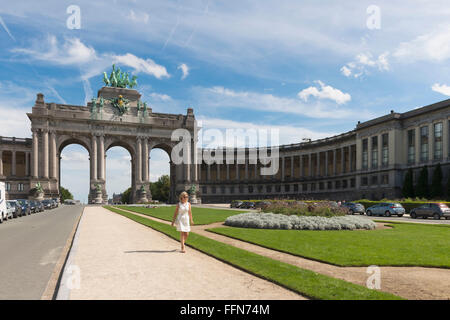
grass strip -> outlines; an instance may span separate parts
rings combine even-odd
[[[204,225],[213,223],[217,222],[221,222],[225,221],[227,217],[245,212],[243,211],[225,210],[221,209],[205,208],[201,208],[192,206],[192,213],[195,225]],[[116,206],[116,207],[127,210],[169,221],[172,221],[175,209],[175,206],[163,206],[155,208],[147,208],[140,206]]]
[[[339,266],[367,266],[371,265],[386,266],[412,266],[450,268],[450,225],[429,225],[410,223],[400,223],[389,221],[388,223],[393,229],[367,230],[318,231],[302,230],[285,230],[238,228],[218,228],[206,229],[208,231],[282,252]]]
[[[258,255],[254,253],[225,244],[191,232],[186,244],[202,252],[245,271],[289,289],[302,295],[313,299],[336,300],[386,300],[403,299],[392,294],[370,289],[365,287],[323,275],[279,261]],[[105,208],[165,234],[178,241],[179,233],[171,226],[129,213],[114,207],[109,206],[105,206]]]

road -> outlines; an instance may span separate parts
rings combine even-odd
[[[63,249],[84,207],[79,205],[67,206],[63,205],[58,208],[6,221],[0,225],[0,300],[11,299],[40,299],[45,289]]]

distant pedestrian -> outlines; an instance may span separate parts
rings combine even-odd
[[[337,202],[338,206],[341,206],[341,201],[339,201]]]
[[[190,231],[190,224],[194,225],[191,209],[191,205],[188,201],[188,196],[187,192],[182,192],[179,197],[180,202],[177,204],[171,224],[172,226],[176,225],[177,231],[180,231],[181,252],[185,254],[185,241],[186,241]]]

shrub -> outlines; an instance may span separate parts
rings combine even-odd
[[[331,202],[326,202],[308,203],[296,201],[297,202],[277,201],[263,207],[262,212],[269,212],[279,214],[289,215],[306,216],[320,216],[325,217],[342,216],[347,214],[347,209],[339,207]]]
[[[433,199],[440,197],[443,195],[442,182],[443,176],[441,167],[440,163],[438,163],[435,168],[433,174],[431,187],[430,194]]]
[[[266,229],[319,230],[349,230],[362,229],[371,230],[375,229],[376,225],[373,221],[367,218],[358,216],[337,216],[333,217],[313,216],[307,216],[289,215],[269,213],[244,213],[237,215],[231,216],[226,219],[225,225],[236,227]]]
[[[421,170],[419,176],[417,185],[415,189],[415,195],[419,197],[426,198],[430,197],[429,196],[428,176],[428,171],[427,166],[424,166]]]
[[[408,198],[410,197],[414,197],[413,175],[413,172],[411,168],[409,168],[405,176],[404,182],[403,186],[402,191],[403,196]]]

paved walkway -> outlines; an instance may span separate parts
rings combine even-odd
[[[395,294],[408,299],[450,299],[450,269],[415,267],[380,267],[381,273],[381,290]],[[369,276],[366,267],[341,267],[325,263],[319,262],[266,248],[243,241],[213,233],[205,230],[217,227],[227,227],[222,223],[216,223],[208,225],[193,226],[192,231],[203,236],[264,256],[306,269],[361,285],[366,286],[366,282]],[[163,223],[168,224],[170,222],[130,211],[128,211],[134,214]]]
[[[90,206],[85,208],[62,279],[58,299],[218,299],[228,300],[235,299],[303,299],[305,298],[291,291],[237,269],[193,249],[187,246],[185,254],[179,252],[179,243],[165,235],[101,207]]]

